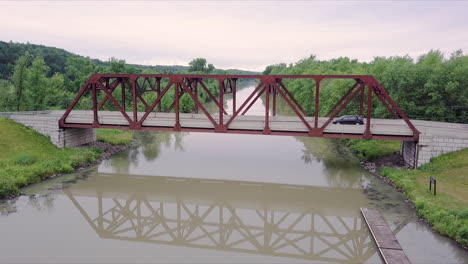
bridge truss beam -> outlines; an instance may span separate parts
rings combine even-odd
[[[420,133],[374,77],[367,75],[184,75],[162,74],[93,74],[81,89],[78,94],[59,121],[59,127],[92,128],[113,128],[139,130],[180,131],[189,131],[227,133],[308,136],[340,138],[389,139],[411,141],[417,141]],[[402,119],[412,132],[412,135],[397,135],[373,134],[371,129],[374,104],[373,96],[383,104],[393,118]],[[360,116],[366,113],[365,129],[363,133],[332,133],[325,131],[332,121],[347,107],[352,106],[352,101],[359,97],[358,107]],[[330,81],[336,80],[354,82],[351,87],[326,114],[326,122],[319,122],[319,113],[323,112],[320,106],[320,93]],[[270,127],[271,122],[270,117],[277,115],[277,97],[283,100],[286,106],[305,127],[307,131],[273,131]],[[236,129],[229,126],[241,116],[245,115],[260,97],[265,101],[264,125],[263,129]],[[183,95],[187,95],[193,102],[195,113],[202,112],[210,123],[210,127],[203,128],[182,126],[180,120],[180,114],[185,110],[180,107],[180,101]],[[310,101],[314,109],[305,110],[305,106],[296,99],[286,85],[288,81],[298,79],[314,82],[316,87],[309,93],[313,95]],[[79,100],[87,96],[91,96],[93,116],[93,123],[83,124],[67,122],[67,118],[72,110],[76,109]],[[173,95],[172,103],[164,111],[175,113],[174,125],[169,126],[151,126],[145,125],[145,121],[152,112],[162,112],[163,99]],[[124,125],[102,124],[99,120],[98,113],[108,101],[122,116],[128,122]],[[238,81],[245,79],[255,80],[257,85],[254,91],[239,105],[236,99]],[[201,94],[209,98],[217,107],[216,114],[210,113],[200,99]],[[225,94],[232,94],[233,105],[231,116],[223,105]],[[216,83],[215,90],[208,88],[207,82]],[[152,92],[154,96],[144,98],[142,94]],[[140,118],[138,111],[145,112]],[[119,99],[114,95],[120,91]]]

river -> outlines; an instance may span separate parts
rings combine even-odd
[[[381,209],[412,263],[468,263],[468,254],[452,241],[435,233],[425,224],[420,222],[402,194],[362,169],[358,161],[335,140],[315,138],[198,133],[138,132],[136,144],[128,150],[76,173],[65,175],[23,188],[21,196],[0,204],[0,262],[5,263],[152,263],[156,262],[195,263],[382,263],[374,243],[359,211],[360,206]],[[248,83],[240,87],[237,100],[242,102],[254,88],[254,84]],[[258,101],[248,114],[263,114],[262,102]],[[225,104],[229,113],[233,101],[227,96]]]

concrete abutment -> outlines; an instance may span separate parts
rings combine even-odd
[[[69,147],[75,147],[96,141],[96,129],[66,128],[59,128],[58,121],[63,113],[60,111],[46,111],[35,111],[33,112],[8,112],[0,113],[0,117],[5,117],[13,120],[18,123],[25,125],[46,136],[48,136],[53,144],[60,148]]]
[[[414,168],[419,167],[425,164],[430,162],[432,158],[434,158],[443,154],[468,148],[468,133],[464,135],[461,134],[456,136],[452,135],[437,135],[421,133],[419,138],[419,142],[415,142],[405,141],[402,144],[402,150],[401,152],[405,162],[410,166]]]

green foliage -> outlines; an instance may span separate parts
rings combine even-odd
[[[381,170],[380,174],[392,180],[396,185],[404,190],[407,197],[414,201],[418,214],[427,219],[435,229],[442,234],[453,238],[463,246],[468,246],[468,182],[467,178],[468,172],[468,149],[450,153],[435,158],[429,163],[416,170],[409,170],[385,168]],[[437,194],[435,197],[432,192],[428,190],[428,185],[429,175],[437,179]]]
[[[3,118],[0,118],[0,157],[0,197],[17,194],[20,188],[26,185],[37,182],[50,176],[57,173],[67,173],[72,172],[74,167],[86,164],[95,160],[99,157],[100,153],[97,149],[59,149],[54,146],[48,138],[23,125],[18,124],[11,120]]]
[[[188,71],[190,72],[194,72],[209,73],[213,71],[214,69],[214,68],[213,64],[207,64],[207,60],[203,58],[196,58],[189,62],[189,66]]]
[[[468,74],[468,57],[460,50],[453,53],[447,60],[440,51],[432,50],[420,57],[415,61],[408,56],[398,57],[376,57],[371,63],[363,63],[345,58],[332,59],[328,61],[318,61],[315,56],[299,61],[293,65],[277,64],[266,67],[264,74],[369,74],[374,76],[409,118],[463,123],[468,121]],[[352,85],[352,81],[334,80],[336,81],[323,80],[321,84],[320,103],[321,115],[326,114],[331,108],[345,93]],[[309,114],[313,114],[314,104],[314,92],[315,85],[314,81],[298,80],[293,80],[285,83],[288,88]],[[384,118],[390,117],[388,110],[375,97],[373,102],[374,116]],[[349,107],[345,108],[341,114],[358,114],[357,99]]]
[[[112,129],[97,129],[97,140],[115,145],[126,145],[132,142],[134,134],[133,131],[124,130]]]
[[[48,69],[43,58],[41,57],[36,57],[32,62],[31,68],[28,69],[27,74],[25,94],[27,104],[25,105],[26,110],[41,110],[45,109],[45,96],[48,85],[48,80],[46,76]]]
[[[26,81],[27,77],[27,72],[28,72],[27,68],[29,63],[31,59],[31,55],[27,52],[25,54],[18,58],[18,59],[14,68],[14,70],[12,76],[11,75],[12,82],[15,88],[16,98],[16,111],[20,111],[21,104],[23,103],[23,99],[24,85]]]
[[[400,141],[390,140],[376,140],[354,139],[348,140],[343,140],[347,146],[361,158],[369,161],[373,161],[386,156],[398,153],[400,149]]]
[[[52,47],[27,43],[20,43],[6,42],[0,41],[0,79],[8,79],[13,73],[15,65],[18,59],[26,53],[32,56],[37,57],[42,57],[50,69],[50,74],[48,77],[57,72],[60,73],[64,73],[65,66],[65,62],[69,57],[78,56],[64,50]]]
[[[257,74],[254,72],[233,69],[227,70],[215,69],[212,64],[207,64],[206,59],[197,58],[190,62],[191,67],[181,66],[149,66],[133,64],[127,64],[124,60],[113,57],[105,62],[76,55],[63,50],[39,45],[15,43],[11,42],[7,43],[0,41],[0,90],[2,95],[0,99],[0,111],[23,111],[51,109],[51,110],[64,109],[70,105],[76,95],[92,74],[98,73],[135,74],[141,73],[150,74],[163,73],[168,74],[189,72],[194,73],[227,74]],[[195,105],[189,96],[183,95],[180,102],[181,112],[192,112]],[[92,109],[91,95],[87,92],[78,103],[75,109]],[[174,99],[174,92],[170,91],[162,99],[163,111],[167,111]],[[216,80],[204,80],[208,88],[216,97],[218,93]],[[211,100],[201,88],[198,95],[203,103]],[[105,110],[117,110],[109,100],[101,109]],[[121,89],[116,89],[112,95],[116,98],[121,98]],[[126,96],[126,105],[131,107],[131,96]],[[145,93],[143,88],[142,97],[151,98],[151,93]],[[138,109],[145,109],[139,102]],[[10,77],[11,82],[1,79]],[[99,100],[103,100],[103,95],[99,94]]]
[[[16,110],[16,95],[15,88],[11,82],[7,80],[0,80],[0,95],[1,93],[0,100],[0,110],[1,112],[10,111]]]

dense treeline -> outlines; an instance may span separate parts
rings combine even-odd
[[[468,122],[468,58],[461,50],[455,51],[447,60],[440,51],[432,50],[415,60],[408,56],[398,57],[378,57],[369,63],[364,63],[344,57],[325,61],[318,60],[313,56],[290,65],[282,64],[271,65],[265,69],[264,74],[369,74],[374,76],[403,110],[411,118],[455,122]],[[320,103],[321,115],[325,114],[344,94],[353,83],[346,81],[322,81],[321,86]],[[302,80],[287,81],[287,86],[302,105],[304,105],[311,115],[314,107],[313,93],[315,85],[313,82]],[[380,102],[374,100],[375,108],[374,112],[377,117],[389,117],[388,112]],[[344,110],[346,114],[357,114],[358,108],[354,105]]]
[[[112,58],[105,62],[76,55],[61,49],[38,45],[0,42],[0,111],[24,111],[54,109],[64,109],[69,106],[81,87],[93,73],[113,73],[117,74],[130,73],[141,73],[150,74],[173,73],[236,74],[240,72],[246,74],[254,73],[237,70],[223,70],[217,69],[203,58],[197,58],[191,61],[189,66],[147,66],[128,64],[123,60]],[[194,104],[188,95],[183,95],[180,104],[182,112],[189,112],[193,110]],[[174,100],[174,93],[171,89],[162,99],[162,111],[167,110]],[[91,109],[91,98],[86,96],[78,103],[78,108],[85,109]],[[207,87],[217,96],[216,82],[207,80]],[[201,90],[198,96],[202,102],[206,102],[210,98]],[[146,93],[142,96],[149,101],[155,100],[155,93]],[[105,110],[117,110],[109,101],[104,107]],[[120,90],[115,90],[114,96],[120,99]],[[139,108],[144,107],[139,104]]]

